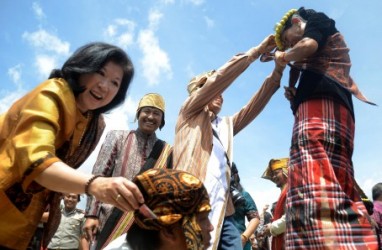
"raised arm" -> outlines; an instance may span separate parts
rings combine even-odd
[[[274,69],[271,74],[267,77],[263,83],[260,88],[246,105],[238,112],[233,116],[233,126],[234,136],[238,133],[257,117],[257,116],[264,108],[269,101],[273,94],[277,91],[280,86],[280,82],[285,68],[283,65],[276,63]]]
[[[263,40],[259,45],[250,49],[246,52],[241,54],[236,55],[233,57],[216,71],[215,73],[208,77],[202,88],[197,90],[188,98],[183,106],[182,110],[185,115],[190,116],[196,112],[198,112],[202,109],[209,103],[217,96],[219,95],[232,84],[235,79],[248,68],[249,65],[254,61],[262,54],[271,50],[275,47],[274,38],[272,34]]]

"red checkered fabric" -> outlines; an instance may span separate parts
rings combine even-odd
[[[373,232],[367,212],[358,193],[354,188],[354,176],[352,160],[354,133],[354,121],[349,111],[342,105],[331,100],[314,99],[305,102],[300,105],[295,115],[291,150],[290,155],[287,202],[287,218],[286,249],[378,249],[377,239]]]

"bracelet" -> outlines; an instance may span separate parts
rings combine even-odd
[[[102,177],[102,175],[95,175],[93,176],[89,179],[85,185],[85,194],[89,196],[91,196],[89,192],[89,188],[92,182],[99,177]]]
[[[243,234],[240,235],[245,239],[246,243],[249,239],[248,236],[247,236]]]

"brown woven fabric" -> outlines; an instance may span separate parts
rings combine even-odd
[[[137,210],[135,213],[135,220],[139,227],[149,230],[160,230],[181,220],[186,240],[188,250],[199,250],[204,249],[201,229],[197,223],[196,218],[196,214],[200,212],[210,211],[209,196],[202,182],[194,176],[184,171],[169,169],[153,169],[147,171],[142,174],[135,177],[134,181],[140,189],[144,197],[146,204],[156,215],[158,219],[147,218]]]
[[[336,33],[329,37],[324,47],[320,51],[316,53],[312,56],[300,62],[296,62],[292,65],[298,69],[305,69],[322,74],[332,79],[350,91],[354,96],[360,100],[370,104],[375,105],[375,104],[367,99],[361,92],[358,88],[356,84],[351,77],[349,73],[350,73],[351,63],[349,55],[349,49],[346,44],[343,37],[340,33]],[[290,80],[289,85],[291,88],[297,81],[298,75],[297,71],[293,70],[293,72],[290,76]]]

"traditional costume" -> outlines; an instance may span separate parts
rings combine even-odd
[[[281,250],[285,249],[285,240],[286,222],[285,211],[287,187],[286,183],[281,189],[281,193],[277,201],[276,205],[274,209],[272,221],[270,227],[270,232],[272,236],[271,241],[271,250]],[[272,172],[278,169],[282,169],[283,174],[287,177],[288,175],[288,164],[289,158],[282,158],[280,159],[271,159],[265,172],[263,173],[262,178],[266,179],[273,181],[273,176]]]
[[[287,200],[287,222],[286,249],[307,249],[311,248],[320,249],[328,248],[335,249],[377,249],[377,242],[372,230],[367,212],[358,192],[354,188],[355,184],[352,160],[354,137],[354,116],[352,100],[352,94],[361,100],[370,103],[362,94],[349,74],[351,65],[347,47],[343,37],[335,27],[335,22],[323,13],[301,8],[291,13],[300,15],[306,22],[303,38],[314,39],[318,45],[317,51],[312,55],[300,61],[291,64],[293,74],[290,80],[290,87],[293,87],[299,78],[296,94],[292,103],[292,108],[295,118],[290,155]],[[290,15],[284,23],[294,15]],[[277,32],[281,34],[283,27]]]
[[[77,109],[74,95],[67,82],[60,78],[54,78],[46,81],[20,99],[5,113],[0,116],[0,246],[15,249],[25,249],[33,235],[44,211],[49,203],[49,216],[43,244],[47,245],[59,225],[60,211],[59,207],[60,201],[60,195],[50,191],[36,183],[34,179],[53,163],[61,161],[74,168],[78,168],[90,154],[96,146],[101,136],[105,125],[102,115],[93,115],[89,112],[85,116]]]
[[[132,180],[141,170],[141,169],[151,157],[154,153],[156,155],[155,160],[148,162],[151,168],[166,167],[168,164],[169,156],[172,150],[171,146],[165,142],[157,138],[155,133],[148,135],[138,129],[130,131],[122,130],[115,130],[109,131],[105,138],[92,172],[94,175],[111,176],[115,177],[120,176],[126,177],[128,180]],[[97,249],[104,248],[112,241],[127,232],[133,222],[133,212],[125,213],[109,204],[105,204],[96,200],[94,196],[90,196],[87,201],[86,212],[86,217],[91,217],[99,219],[101,232],[97,241]],[[164,117],[165,105],[163,98],[157,94],[150,93],[144,96],[141,100],[138,106],[137,115],[143,107],[153,107],[162,111]]]
[[[234,208],[231,200],[229,191],[230,169],[229,162],[233,161],[232,145],[234,136],[250,123],[262,110],[279,87],[279,82],[274,80],[273,75],[267,77],[260,89],[242,109],[233,116],[221,118],[217,117],[212,122],[207,105],[224,91],[259,55],[255,47],[244,54],[240,54],[235,56],[218,70],[200,75],[191,80],[188,86],[189,96],[184,103],[180,111],[176,126],[174,149],[174,165],[179,169],[184,170],[193,174],[203,181],[209,194],[212,210],[210,214],[210,219],[215,229],[211,234],[212,241],[211,249],[217,249],[224,219],[234,213]]]

